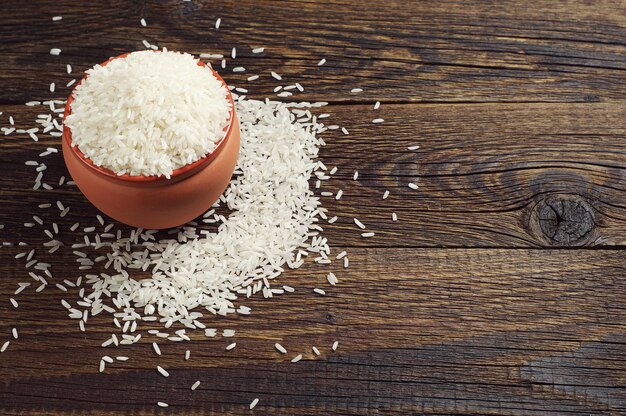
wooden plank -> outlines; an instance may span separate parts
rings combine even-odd
[[[244,84],[250,74],[262,74],[258,83],[267,87],[278,85],[269,76],[269,70],[277,70],[285,76],[285,82],[300,81],[307,89],[298,99],[344,102],[381,100],[387,102],[515,102],[526,101],[573,102],[602,101],[626,98],[626,82],[622,73],[626,67],[626,11],[623,4],[605,0],[591,3],[536,1],[531,8],[524,2],[511,2],[495,5],[491,1],[477,0],[471,1],[355,3],[351,0],[274,2],[258,2],[254,0],[233,0],[216,3],[208,0],[153,2],[116,0],[86,4],[66,1],[34,0],[25,8],[18,1],[4,6],[0,30],[0,42],[4,47],[0,68],[0,102],[14,103],[47,96],[47,84],[53,80],[65,83],[72,79],[64,73],[65,63],[73,64],[78,73],[111,56],[143,48],[142,39],[164,46],[193,53],[210,52],[229,55],[231,47],[238,47],[238,59],[223,72],[230,83]],[[267,52],[255,57],[249,49],[265,45]],[[236,65],[247,67],[247,73],[234,74],[229,71]],[[354,87],[364,87],[364,93],[357,95],[347,92]],[[53,46],[63,49],[60,56],[48,55]],[[52,23],[51,16],[56,13],[64,15],[64,20]],[[213,28],[217,17],[223,18],[220,30]],[[323,68],[315,65],[323,56],[328,62]],[[147,29],[139,25],[142,16],[149,22]]]
[[[514,415],[616,413],[626,411],[626,395],[621,387],[625,372],[626,312],[623,301],[626,291],[622,252],[611,250],[466,250],[357,248],[350,250],[351,267],[345,270],[332,264],[341,282],[323,297],[312,293],[312,289],[323,284],[327,268],[311,265],[281,276],[281,282],[296,287],[296,293],[268,300],[254,299],[244,302],[254,310],[251,316],[209,320],[209,327],[237,329],[235,351],[223,351],[229,340],[221,338],[207,339],[200,333],[192,333],[192,343],[163,343],[161,358],[152,353],[150,342],[157,340],[145,335],[138,345],[116,349],[98,347],[113,329],[109,317],[91,317],[84,335],[66,315],[59,299],[74,299],[76,288],[67,293],[52,289],[35,295],[30,288],[17,297],[21,306],[15,311],[4,301],[0,306],[1,341],[15,324],[21,332],[0,361],[4,382],[0,386],[0,410],[4,415],[33,414],[153,414],[157,400],[169,402],[172,414],[248,414],[247,405],[256,397],[260,398],[258,411],[277,415],[332,414],[399,414],[434,413]],[[25,276],[21,266],[11,259],[12,250],[2,249],[0,292],[6,297]],[[104,374],[97,374],[100,355],[130,355],[129,362],[111,364]],[[167,380],[155,371],[157,363],[171,371]],[[279,340],[290,352],[284,357],[272,345]],[[295,365],[287,361],[300,352],[305,359]],[[318,345],[323,359],[316,359],[309,347]],[[203,382],[195,393],[189,388],[196,379]],[[335,354],[329,347],[335,339],[341,342]],[[185,349],[191,349],[191,360],[183,360]]]
[[[271,300],[249,299],[253,315],[208,320],[215,329],[237,329],[235,350],[223,350],[230,340],[193,333],[191,343],[166,343],[158,360],[149,345],[155,339],[145,335],[138,345],[116,349],[99,347],[113,330],[110,316],[90,317],[85,334],[67,316],[60,299],[75,300],[77,289],[62,292],[53,286],[36,295],[32,287],[15,297],[17,283],[29,279],[16,253],[37,247],[37,257],[52,263],[53,283],[80,276],[69,249],[48,256],[40,246],[43,230],[20,227],[35,213],[59,224],[64,241],[71,241],[70,224],[95,225],[96,212],[72,186],[45,192],[32,192],[33,170],[22,163],[29,158],[45,161],[51,185],[66,173],[60,155],[44,158],[35,156],[49,146],[60,147],[57,138],[34,143],[22,135],[0,136],[0,224],[0,241],[27,242],[29,247],[0,247],[0,346],[16,326],[21,334],[0,357],[0,413],[4,415],[156,414],[156,401],[170,402],[169,415],[252,415],[247,406],[255,396],[261,399],[255,413],[276,415],[553,414],[621,414],[626,412],[623,254],[624,242],[625,93],[626,5],[608,0],[549,2],[442,1],[438,2],[353,2],[348,0],[275,2],[206,0],[149,2],[116,0],[79,4],[63,0],[4,4],[0,30],[3,58],[0,62],[0,125],[12,114],[20,127],[30,127],[39,109],[13,105],[33,99],[49,99],[48,84],[55,81],[59,98],[70,93],[64,85],[88,67],[118,53],[142,48],[141,39],[193,53],[239,51],[223,73],[229,82],[250,89],[250,98],[269,97],[274,86],[300,81],[306,89],[293,100],[330,101],[328,123],[346,126],[351,133],[327,132],[321,159],[340,170],[324,190],[344,190],[343,199],[326,198],[323,204],[340,220],[324,227],[334,251],[349,250],[350,269],[335,262],[328,268],[311,265],[284,274],[280,280],[297,288],[295,294]],[[56,209],[40,210],[35,205],[60,199],[73,210],[61,220]],[[312,288],[324,287],[327,270],[335,271],[341,283],[320,297]],[[98,374],[98,361],[103,354],[131,356]],[[362,240],[351,218],[359,217],[377,237]],[[535,250],[528,247],[581,247],[595,250]],[[284,357],[272,347],[278,340],[290,350]],[[167,380],[156,373],[157,363],[171,371]],[[254,57],[250,48],[265,45],[267,52]],[[285,76],[280,83],[268,77],[272,69]],[[64,49],[59,57],[48,55],[52,46]],[[304,360],[294,365],[287,361],[300,352]],[[242,75],[230,72],[234,65],[248,68]],[[244,81],[252,73],[262,75],[254,84]],[[318,360],[309,348],[318,345],[323,355]],[[369,123],[374,116],[386,119],[382,126]],[[379,112],[370,110],[375,100],[384,102]],[[409,180],[421,185],[417,192],[406,187]],[[341,341],[337,353],[329,349],[335,339]],[[203,381],[197,392],[189,389],[195,380]],[[354,86],[366,89],[358,95],[347,92]],[[74,65],[73,75],[65,74],[65,63]],[[19,309],[12,308],[8,296],[19,300]],[[149,20],[147,29],[138,25],[141,16]],[[222,17],[222,28],[214,30],[215,18]],[[422,147],[416,153],[405,150],[416,143]],[[324,67],[315,65],[322,56],[329,60]],[[57,13],[65,17],[60,23],[50,21]],[[400,222],[390,222],[391,212],[397,212]],[[186,348],[193,352],[190,361],[183,358]],[[357,168],[360,181],[350,179]]]
[[[624,244],[626,209],[624,178],[626,165],[626,107],[612,103],[588,104],[384,105],[376,113],[368,106],[333,105],[319,111],[329,112],[328,124],[345,125],[351,134],[343,135],[338,129],[324,134],[328,143],[320,157],[329,167],[338,166],[337,176],[322,188],[336,193],[341,188],[345,194],[338,202],[332,197],[323,198],[331,216],[338,215],[337,223],[325,225],[326,231],[336,244],[343,246],[449,247],[620,246]],[[36,243],[44,235],[19,226],[32,220],[28,214],[39,204],[59,200],[72,207],[71,215],[61,220],[56,209],[39,211],[41,215],[58,222],[65,234],[74,221],[94,225],[97,211],[88,204],[77,189],[65,186],[51,191],[33,192],[34,168],[23,165],[26,160],[39,159],[47,164],[46,181],[54,185],[66,171],[60,154],[38,159],[38,154],[50,146],[59,147],[59,139],[33,142],[22,135],[0,136],[2,150],[0,161],[7,170],[0,180],[2,191],[0,195],[2,220],[7,226],[3,234],[8,241]],[[1,106],[4,116],[15,115],[17,127],[31,127],[39,109],[21,106]],[[373,239],[362,239],[352,220],[356,216],[377,234]],[[557,220],[553,207],[567,206],[567,212]],[[384,117],[385,123],[376,126],[371,123],[372,117]],[[421,146],[417,152],[408,152],[407,147],[416,144]],[[419,183],[417,192],[407,187],[408,182]],[[391,222],[392,211],[397,213],[399,222]],[[358,181],[351,180],[356,169],[360,172]],[[384,190],[390,190],[390,198],[382,200]]]

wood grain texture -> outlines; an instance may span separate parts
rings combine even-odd
[[[64,242],[73,240],[68,228],[77,220],[83,227],[97,224],[94,210],[75,187],[54,185],[67,172],[59,155],[36,157],[49,146],[60,148],[59,141],[45,136],[36,144],[20,133],[0,137],[0,241],[28,243],[28,247],[0,247],[0,346],[16,326],[20,335],[0,357],[0,415],[291,415],[553,415],[626,414],[626,282],[623,262],[626,222],[626,86],[623,75],[626,64],[626,6],[609,0],[560,2],[416,1],[353,2],[349,1],[112,1],[80,4],[67,0],[6,3],[0,18],[0,127],[12,114],[18,128],[31,126],[40,109],[20,104],[33,99],[49,99],[49,82],[56,82],[58,98],[70,94],[64,84],[106,57],[141,48],[142,39],[177,50],[228,54],[237,46],[237,57],[222,73],[230,83],[250,88],[250,98],[270,97],[273,87],[299,81],[306,89],[289,100],[329,101],[327,123],[348,127],[349,135],[329,130],[320,159],[340,169],[323,190],[344,190],[342,199],[324,198],[324,204],[339,221],[323,225],[334,253],[347,249],[351,267],[307,265],[280,278],[297,292],[270,300],[245,300],[253,315],[208,320],[209,327],[238,330],[234,339],[208,338],[198,331],[189,343],[160,342],[163,355],[157,359],[149,344],[160,339],[144,334],[139,344],[112,349],[99,346],[114,330],[109,316],[91,317],[83,334],[61,305],[61,299],[75,300],[77,289],[14,292],[19,282],[29,280],[22,261],[13,256],[36,247],[38,259],[51,262],[55,282],[79,277],[74,256],[65,251],[49,256],[41,246],[43,227],[22,228],[36,214],[59,225]],[[35,172],[23,162],[30,159],[44,160],[51,191],[31,191]],[[72,208],[67,218],[59,218],[57,208],[37,209],[37,204],[60,200]],[[131,357],[98,374],[98,360],[104,355]],[[351,220],[357,216],[377,236],[364,240]],[[337,288],[324,283],[330,269],[340,278]],[[272,347],[277,341],[290,351],[285,357]],[[272,69],[285,77],[281,84],[268,76]],[[266,53],[253,57],[251,47],[266,46]],[[169,369],[167,380],[156,372],[156,364]],[[256,396],[261,400],[253,412],[247,406]],[[288,361],[299,352],[305,356],[299,364]],[[327,289],[327,296],[313,294],[315,286]],[[236,65],[248,68],[243,74],[229,72]],[[51,47],[62,48],[61,56],[48,55]],[[234,351],[224,351],[231,339],[238,343]],[[252,84],[244,80],[255,73],[262,77]],[[157,409],[156,401],[169,402],[169,409]],[[375,116],[386,119],[382,125],[370,124]],[[74,74],[65,74],[65,63],[73,64]],[[370,107],[379,99],[383,104],[377,113]],[[9,296],[20,302],[18,310],[10,306]],[[317,359],[310,349],[314,344],[322,353]],[[216,18],[223,18],[220,30],[213,29]],[[341,343],[336,353],[330,350],[335,339]],[[202,383],[196,392],[189,388],[198,379]],[[365,88],[363,93],[349,94],[353,87]],[[410,153],[406,147],[419,144],[421,149]],[[410,181],[420,185],[417,191],[407,188]],[[53,15],[63,15],[63,21],[52,23]],[[142,323],[141,330],[160,327]]]
[[[334,105],[319,111],[331,113],[327,123],[349,126],[350,135],[343,135],[338,129],[324,134],[327,145],[321,150],[321,157],[329,167],[339,166],[336,178],[323,186],[322,190],[343,191],[345,196],[337,202],[332,196],[323,198],[330,214],[339,216],[337,223],[324,226],[334,244],[343,246],[454,247],[621,246],[625,243],[626,211],[625,160],[626,106],[610,103],[590,104],[543,104],[385,105],[375,113],[366,105]],[[96,211],[75,187],[36,193],[31,190],[36,173],[23,163],[50,146],[60,147],[58,138],[33,142],[27,136],[15,134],[1,140],[3,149],[0,159],[7,170],[3,178],[5,185],[0,199],[3,205],[3,218],[10,241],[38,241],[41,233],[12,227],[33,220],[23,215],[38,204],[61,199],[69,206],[80,206],[64,221],[69,226],[75,221],[95,225]],[[594,222],[586,238],[575,244],[549,240],[532,217],[543,202],[555,197],[585,201],[593,212]],[[15,115],[17,126],[31,126],[39,109],[4,105],[0,110]],[[61,176],[68,175],[60,155],[46,157],[46,181],[55,185]],[[364,240],[352,222],[356,216],[378,234],[376,239]],[[384,117],[384,125],[372,125],[371,117]],[[419,183],[421,189],[414,191],[408,187],[409,182]],[[414,143],[422,147],[416,152],[406,151]],[[390,222],[392,212],[397,212],[400,222]],[[359,181],[352,181],[354,170],[359,170]],[[389,199],[382,200],[384,190],[390,190]]]
[[[182,4],[178,1],[140,1],[114,0],[78,6],[68,3],[33,0],[26,9],[19,1],[5,5],[0,33],[5,55],[0,63],[1,101],[22,103],[26,100],[47,95],[40,79],[62,75],[67,61],[82,71],[116,54],[142,48],[141,39],[194,53],[207,52],[228,54],[234,45],[239,51],[237,65],[247,66],[254,62],[255,71],[264,73],[263,83],[272,84],[268,71],[279,68],[286,80],[293,79],[311,87],[301,96],[311,100],[340,101],[366,100],[434,102],[602,101],[626,98],[626,84],[623,73],[626,68],[626,10],[624,5],[610,0],[561,2],[537,1],[530,8],[525,1],[494,3],[485,1],[459,2],[384,1],[376,3],[335,0],[331,2],[230,0],[222,2],[198,1]],[[259,45],[267,47],[267,53],[254,61],[250,49]],[[248,74],[229,74],[229,82],[244,81]],[[63,23],[53,23],[49,16],[61,12],[65,17]],[[63,51],[60,57],[48,55],[50,48],[61,46]],[[366,91],[357,97],[347,93],[355,85]],[[219,16],[223,19],[221,30],[215,30],[213,24]],[[322,56],[329,62],[321,69],[315,65]],[[141,16],[149,22],[147,29],[139,25]]]
[[[164,343],[158,362],[172,373],[166,380],[155,371],[157,361],[149,343],[158,339],[146,335],[138,346],[115,349],[98,347],[111,329],[106,321],[96,316],[84,335],[64,315],[60,292],[26,300],[19,314],[5,307],[2,311],[3,319],[17,322],[25,342],[18,342],[1,358],[5,385],[0,393],[2,414],[17,414],[20,409],[31,414],[83,412],[92,411],[96,414],[152,414],[153,401],[167,400],[174,414],[248,414],[244,407],[255,397],[260,397],[259,411],[275,414],[385,414],[448,413],[512,414],[581,413],[626,410],[619,380],[624,377],[625,283],[619,277],[624,271],[621,251],[558,251],[512,250],[351,249],[351,268],[335,270],[341,282],[324,297],[313,294],[312,288],[322,284],[326,268],[310,265],[285,277],[284,282],[297,288],[295,294],[271,300],[252,300],[246,303],[255,310],[251,316],[216,320],[216,328],[237,328],[237,347],[229,353],[223,350],[229,341],[196,334],[190,344]],[[101,354],[130,355],[131,361],[109,366],[105,374],[97,374],[97,361]],[[272,346],[279,341],[290,351],[283,357]],[[300,352],[305,355],[303,362],[292,364],[287,361]],[[323,353],[317,360],[309,348],[316,344]],[[200,389],[193,393],[189,388],[196,379],[202,382]],[[341,341],[336,353],[329,351],[333,340]],[[193,352],[190,361],[182,359],[186,348]],[[23,272],[13,265],[9,270],[13,277]],[[4,280],[1,290],[5,293],[11,284]]]

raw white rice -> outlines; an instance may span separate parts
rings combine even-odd
[[[194,229],[184,244],[169,240],[150,242],[150,254],[141,247],[136,252],[126,247],[130,240],[119,234],[117,242],[112,242],[109,264],[115,263],[114,270],[121,274],[128,267],[152,271],[152,278],[135,279],[131,276],[95,276],[94,281],[109,291],[111,296],[145,305],[160,302],[159,314],[167,319],[180,319],[187,313],[187,305],[202,306],[218,316],[236,312],[246,313],[247,309],[231,307],[231,295],[265,279],[269,280],[279,276],[284,267],[297,268],[303,263],[294,259],[293,252],[307,241],[316,216],[319,202],[308,188],[308,179],[316,165],[314,161],[320,141],[316,136],[316,131],[324,126],[310,124],[306,126],[294,122],[294,116],[284,104],[273,102],[246,101],[237,103],[242,129],[242,146],[237,168],[244,174],[235,178],[222,199],[230,207],[240,207],[227,218],[219,218],[221,223],[219,233],[203,233],[200,237]],[[133,240],[139,237],[140,232],[133,232]],[[249,200],[259,201],[254,204],[245,204]],[[189,260],[196,265],[188,268]],[[265,253],[250,256],[245,253]],[[215,336],[212,332],[207,331],[207,336]],[[318,249],[325,249],[326,241]]]
[[[200,58],[213,59],[223,59],[225,55],[221,54],[216,54],[204,53],[199,54]]]
[[[420,187],[416,184],[414,183],[410,183],[409,182],[408,187],[414,190],[416,190]]]
[[[250,403],[249,408],[251,410],[255,408],[259,401],[259,400],[260,399],[256,398]]]
[[[327,281],[333,286],[335,286],[337,284],[338,280],[335,274],[331,272],[327,274]]]
[[[191,387],[192,392],[193,391],[197,389],[201,383],[198,379],[196,382],[195,381]]]
[[[317,64],[317,66],[321,66],[325,64],[326,63],[326,59],[324,58],[322,58]]]
[[[50,55],[54,55],[56,56],[60,55],[61,51],[61,49],[57,48],[53,48],[51,49],[50,50]]]
[[[262,293],[266,297],[295,291],[290,285],[274,290],[269,284],[288,268],[299,268],[309,253],[315,253],[317,263],[330,263],[330,249],[325,238],[320,235],[322,228],[317,218],[328,219],[320,207],[319,198],[309,190],[308,181],[312,173],[318,174],[318,181],[330,179],[315,162],[319,146],[325,143],[316,135],[326,130],[306,108],[323,106],[327,103],[304,103],[287,105],[270,101],[247,101],[241,95],[236,105],[242,124],[242,149],[234,178],[218,204],[232,212],[229,216],[210,214],[202,218],[219,227],[217,233],[201,229],[194,223],[179,227],[171,236],[159,240],[148,230],[132,230],[127,238],[118,229],[116,234],[96,234],[75,245],[105,249],[105,253],[77,257],[81,269],[89,268],[96,263],[105,264],[106,273],[85,275],[86,287],[80,288],[78,305],[86,309],[80,311],[63,300],[71,318],[80,319],[81,331],[88,317],[104,311],[115,315],[114,322],[123,332],[121,344],[135,344],[142,335],[133,333],[142,321],[159,321],[169,328],[173,325],[204,329],[207,337],[216,336],[216,329],[206,329],[200,321],[204,314],[225,315],[232,313],[248,314],[251,308],[236,303],[255,293]],[[113,170],[119,173],[144,174],[136,166],[139,159],[135,155],[124,161],[114,160],[118,165],[128,161],[128,166]],[[173,329],[175,336],[152,329],[151,334],[174,341],[190,340],[185,331]],[[282,87],[281,97],[290,96],[292,90],[305,91],[299,83]],[[141,162],[167,176],[176,164],[168,164],[169,171],[148,162]],[[54,107],[60,103],[50,100],[47,105],[61,117],[64,108]],[[114,360],[105,355],[100,361],[101,371]],[[57,250],[63,243],[54,240],[43,245]],[[328,284],[335,285],[338,279],[332,272],[327,275]],[[59,134],[63,127],[58,125],[43,133]],[[100,128],[110,128],[110,122],[101,118],[98,122]],[[223,330],[223,337],[234,337],[235,330]],[[157,371],[166,378],[170,374],[158,365]],[[288,351],[277,342],[275,348],[284,354]],[[146,272],[149,276],[142,275],[134,276],[134,270]],[[40,187],[47,187],[41,176],[37,181]],[[128,109],[135,97],[125,98]],[[238,87],[235,91],[244,95],[249,91]],[[265,48],[253,48],[252,53],[262,53]],[[272,77],[280,81],[283,77],[272,71]],[[118,344],[117,338],[113,335],[107,342]],[[94,232],[96,227],[84,227],[85,232]],[[236,343],[230,343],[225,350],[235,349]],[[235,67],[232,72],[243,72],[244,67]],[[299,354],[291,360],[297,363],[303,356]],[[344,262],[344,267],[348,267],[348,259],[343,251]],[[335,197],[338,201],[344,192],[340,189]],[[110,94],[103,88],[98,88],[99,94]],[[315,287],[316,294],[325,294],[324,290]],[[190,389],[195,390],[201,382],[197,380]],[[250,405],[251,410],[259,401],[255,398]],[[158,401],[157,406],[168,407],[167,403]],[[64,280],[67,287],[74,287],[69,280]],[[259,76],[253,75],[247,81],[257,80]],[[61,210],[63,216],[69,211],[69,207]],[[236,49],[232,48],[232,58],[236,58]],[[333,223],[338,220],[335,216],[327,221]],[[313,346],[313,353],[320,355],[319,350]],[[216,21],[215,28],[219,28],[221,18]],[[104,227],[104,221],[98,216],[98,222]],[[187,349],[185,359],[189,359],[191,353]],[[144,41],[152,50],[157,47]],[[318,65],[323,65],[327,59],[321,59]],[[52,226],[57,234],[58,228],[54,222]],[[71,73],[71,67],[67,64],[67,74]],[[141,26],[148,26],[142,17]],[[331,197],[333,192],[321,192]],[[344,126],[341,132],[349,134]],[[136,107],[145,108],[143,102]],[[328,173],[334,175],[336,167]],[[354,181],[359,176],[355,170]],[[85,289],[92,291],[85,296]],[[80,226],[76,223],[72,232]],[[97,78],[91,74],[88,79]]]
[[[298,354],[298,355],[294,357],[291,361],[293,363],[295,363],[301,360],[302,358],[302,354]]]
[[[197,65],[197,60],[192,55],[165,51],[156,54],[149,51],[135,52],[122,59],[115,59],[105,66],[97,66],[87,71],[88,78],[74,90],[74,100],[71,106],[73,112],[66,119],[66,124],[72,131],[72,144],[76,146],[98,166],[103,166],[119,174],[142,175],[164,175],[168,178],[174,169],[184,166],[199,159],[212,151],[225,134],[223,130],[229,121],[230,105],[227,100],[227,90],[209,69]],[[157,127],[167,120],[167,128]]]
[[[169,377],[169,372],[168,372],[163,368],[161,366],[157,366],[157,369],[159,373],[165,377]]]

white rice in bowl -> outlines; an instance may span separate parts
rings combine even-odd
[[[174,170],[194,162],[212,152],[225,134],[225,129],[228,124],[231,107],[227,89],[208,67],[198,65],[198,60],[189,54],[164,50],[160,52],[144,51],[130,53],[124,58],[114,59],[104,66],[97,65],[86,72],[88,76],[74,91],[70,114],[64,122],[72,131],[72,144],[97,165],[111,170],[119,175],[164,176],[169,178]]]

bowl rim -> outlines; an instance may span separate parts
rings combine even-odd
[[[187,174],[191,174],[212,161],[220,152],[231,135],[236,118],[234,101],[231,92],[223,78],[209,65],[199,60],[198,60],[198,65],[209,69],[212,73],[222,84],[227,92],[227,99],[230,105],[228,124],[223,129],[225,133],[223,137],[216,143],[216,147],[212,151],[201,158],[191,163],[173,170],[169,178],[164,175],[153,175],[149,176],[141,175],[131,175],[127,174],[119,175],[107,168],[97,165],[90,159],[76,146],[72,145],[72,136],[71,129],[65,124],[65,120],[71,113],[71,105],[74,100],[74,91],[80,84],[88,78],[87,74],[74,86],[66,102],[63,118],[64,121],[63,128],[62,140],[66,141],[70,148],[80,161],[88,167],[98,173],[113,179],[130,182],[147,182],[170,181]],[[105,66],[113,60],[124,58],[133,52],[127,52],[111,58],[99,64],[101,66]]]

